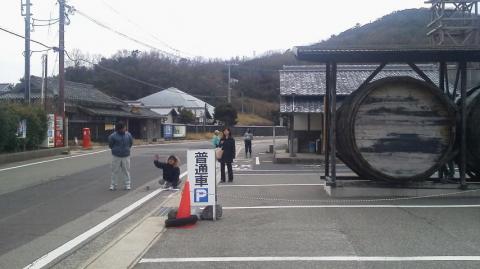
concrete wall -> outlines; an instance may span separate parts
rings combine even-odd
[[[306,114],[295,114],[294,117],[293,129],[296,131],[307,131],[308,129],[308,115]]]
[[[15,153],[0,154],[0,164],[3,164],[24,161],[39,158],[48,157],[52,156],[59,155],[66,151],[66,148],[53,148],[51,149],[44,149],[32,151],[23,152]]]
[[[311,114],[310,117],[310,130],[313,131],[321,131],[323,128],[323,123],[322,118],[323,120],[322,114],[318,113],[316,114]]]

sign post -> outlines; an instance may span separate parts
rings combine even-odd
[[[215,151],[212,149],[200,149],[196,150],[188,150],[187,155],[188,178],[191,183],[190,193],[192,210],[194,210],[193,214],[197,214],[200,208],[203,208],[207,206],[212,206],[213,212],[213,220],[216,220],[216,164]]]
[[[173,138],[173,126],[169,124],[165,124],[164,127],[164,138],[165,140],[169,140]]]

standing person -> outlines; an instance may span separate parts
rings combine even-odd
[[[124,190],[131,190],[131,179],[129,170],[130,168],[130,150],[133,144],[133,139],[130,133],[127,131],[125,126],[123,122],[117,122],[115,126],[115,132],[111,134],[108,138],[109,146],[110,147],[113,159],[112,162],[112,172],[110,190],[116,190],[117,184],[117,179],[122,178],[124,182]]]
[[[235,141],[231,135],[231,132],[229,128],[225,128],[223,131],[223,137],[220,141],[220,146],[223,151],[223,152],[222,156],[220,160],[221,166],[221,181],[223,184],[226,180],[225,170],[225,166],[227,166],[228,172],[228,182],[232,182],[233,180],[233,176],[232,163],[235,158],[236,152],[235,145]]]
[[[216,130],[215,129],[214,136],[212,138],[212,144],[214,148],[218,148],[220,143],[220,138],[219,133],[220,135],[220,131]]]
[[[177,157],[173,155],[169,156],[166,163],[160,162],[159,160],[159,156],[157,153],[155,156],[154,164],[157,168],[162,169],[163,169],[163,180],[158,181],[161,184],[165,183],[164,188],[168,188],[171,187],[174,189],[178,189],[178,185],[182,182],[181,181],[179,177],[180,176],[179,161]]]
[[[252,145],[253,135],[250,129],[251,128],[248,128],[244,135],[245,153],[245,158],[249,158],[247,157],[247,153],[250,153],[250,159],[252,156]]]

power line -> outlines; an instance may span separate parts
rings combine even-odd
[[[191,53],[180,50],[173,47],[164,41],[158,38],[157,36],[146,30],[140,25],[133,21],[127,16],[124,15],[117,10],[104,0],[101,0],[102,3],[113,12],[126,20],[132,25],[136,27],[137,29],[141,30],[159,42],[163,45],[171,50],[176,52],[177,53],[181,53],[194,57],[202,57]]]
[[[158,89],[163,90],[165,90],[165,88],[136,78],[117,71],[103,66],[99,64],[85,59],[79,58],[78,61],[82,61],[86,63],[90,64],[106,71],[117,75],[123,78],[134,81],[141,84]],[[190,94],[198,98],[224,98],[227,96],[214,96],[198,95]],[[69,54],[65,49],[65,55],[72,61],[76,61]]]
[[[20,38],[25,39],[25,37],[21,35],[8,30],[4,28],[0,27],[0,30],[10,34],[16,36]],[[55,49],[55,47],[49,46],[44,44],[44,43],[31,39],[30,40],[30,41],[40,45],[46,48],[51,49]]]
[[[121,32],[93,18],[81,11],[73,7],[71,7],[72,11],[76,12],[87,19],[101,27],[106,29],[116,34],[132,41],[136,43],[157,51],[174,58],[180,59],[183,58],[179,56],[166,51],[158,48],[147,43],[139,40]]]
[[[147,86],[153,87],[159,89],[164,90],[164,88],[154,84],[144,81],[138,79],[128,75],[122,73],[112,69],[105,67],[97,63],[92,62],[88,60],[80,58],[75,60],[75,59],[72,58],[66,50],[65,49],[65,53],[68,58],[72,61],[76,61],[76,60],[85,62],[98,67],[99,68],[117,75],[126,79],[127,79],[143,84]]]

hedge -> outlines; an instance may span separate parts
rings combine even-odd
[[[0,104],[0,152],[15,152],[25,149],[29,150],[38,149],[39,147],[46,137],[47,133],[47,119],[45,111],[38,106],[34,105],[4,104]],[[20,121],[21,120],[26,120],[27,124],[27,133],[25,139],[17,138],[17,127]]]

